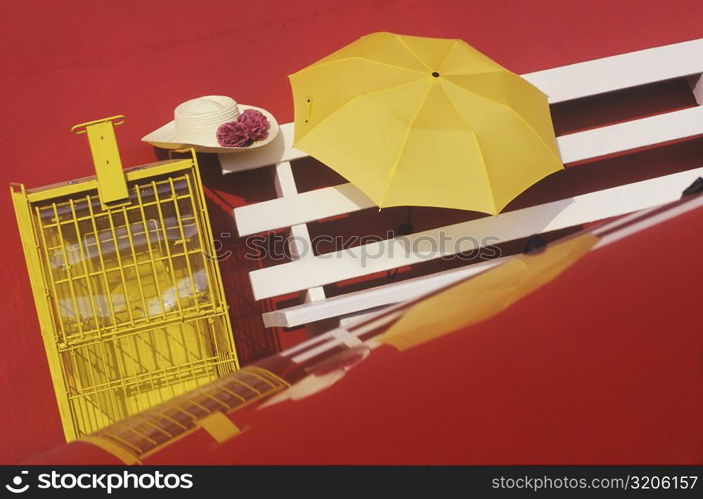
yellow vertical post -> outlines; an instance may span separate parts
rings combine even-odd
[[[66,398],[67,388],[63,373],[61,369],[62,365],[61,359],[57,349],[57,340],[60,336],[57,331],[51,312],[49,284],[42,268],[41,256],[37,249],[41,248],[34,229],[30,205],[24,185],[12,183],[10,187],[13,202],[33,295],[38,317],[41,334],[50,368],[50,374],[66,441],[74,440],[78,436],[75,430],[74,417],[69,403]]]
[[[113,127],[124,123],[125,118],[122,114],[111,117],[76,125],[70,130],[75,134],[87,133],[96,173],[99,197],[102,207],[106,209],[128,199],[129,195]]]

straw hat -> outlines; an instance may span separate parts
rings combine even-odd
[[[272,141],[278,133],[279,129],[278,124],[272,114],[261,108],[238,103],[230,97],[224,96],[211,95],[197,98],[184,102],[177,106],[174,111],[174,120],[143,137],[142,141],[164,149],[177,149],[187,147],[192,147],[198,152],[210,152],[214,153],[233,152],[261,147]],[[269,122],[268,136],[249,145],[236,147],[225,147],[218,142],[218,128],[223,124],[237,121],[241,114],[250,109],[261,112]]]

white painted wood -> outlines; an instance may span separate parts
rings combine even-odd
[[[643,50],[521,75],[546,94],[550,103],[556,103],[685,76],[703,73],[703,38],[690,41]]]
[[[281,198],[244,206],[234,209],[235,222],[240,236],[245,236],[257,233],[291,226],[295,224],[309,222],[343,214],[357,211],[374,206],[373,202],[357,188],[350,183],[308,191],[289,198]]]
[[[421,295],[451,284],[484,271],[500,263],[506,259],[496,259],[475,263],[464,267],[379,286],[334,297],[312,304],[299,305],[263,314],[264,323],[266,327],[292,327],[333,317],[350,314],[378,307],[390,305],[415,298]]]
[[[629,220],[618,219],[616,222],[607,225],[594,232],[597,235],[604,233],[592,249],[598,249],[618,241],[633,234],[654,226],[693,210],[703,207],[703,196],[693,196],[689,201],[679,204],[674,204],[664,211],[659,212],[659,207],[644,211],[632,214]],[[605,233],[614,228],[618,229],[607,234]],[[632,223],[635,219],[639,221]]]
[[[339,328],[345,328],[349,325],[362,322],[371,317],[375,316],[379,312],[384,310],[388,307],[375,307],[377,308],[368,309],[353,313],[342,316],[339,319]]]
[[[400,267],[472,250],[491,244],[509,241],[539,233],[556,230],[624,214],[673,201],[679,198],[682,191],[703,173],[703,168],[693,170],[599,191],[545,204],[386,240],[253,271],[250,275],[254,296],[258,300]],[[443,238],[446,243],[441,247],[436,243]]]
[[[521,75],[533,84],[548,96],[551,104],[656,82],[703,73],[703,38],[690,41],[623,54]],[[308,156],[304,152],[293,148],[294,131],[293,122],[281,125],[278,137],[264,148],[219,155],[222,172],[227,173],[258,168]]]
[[[558,138],[558,145],[565,164],[674,140],[703,134],[703,107],[696,107],[562,136]],[[236,208],[234,214],[240,236],[244,236],[322,219],[373,207],[374,203],[360,191],[349,183]]]
[[[288,196],[295,196],[298,192],[294,178],[291,165],[289,161],[285,161],[275,165],[274,182],[274,187],[278,197],[280,198]]]
[[[294,261],[312,256],[312,243],[306,223],[292,225],[290,228],[290,236],[288,242],[291,259]],[[290,162],[284,161],[274,166],[274,186],[279,199],[283,199],[297,195],[298,193]],[[324,300],[325,294],[322,287],[312,287],[306,290],[303,298],[305,303]]]
[[[690,76],[689,80],[691,87],[693,93],[697,103],[700,105],[703,105],[703,75],[695,75],[691,77]]]
[[[564,163],[569,163],[644,147],[703,134],[703,107],[698,106],[691,108],[603,127],[559,137],[558,142]]]
[[[292,259],[296,260],[309,257],[313,255],[310,235],[306,224],[299,224],[290,227],[290,237],[288,240],[289,248]]]
[[[322,287],[317,287],[306,290],[304,298],[304,303],[308,303],[320,301],[325,300],[326,296]]]

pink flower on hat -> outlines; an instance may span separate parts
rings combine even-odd
[[[248,129],[250,138],[254,141],[265,140],[268,136],[268,132],[270,125],[264,114],[259,111],[252,109],[247,109],[238,117],[237,121],[245,125]]]
[[[232,121],[219,126],[217,130],[217,139],[220,146],[227,147],[242,147],[250,145],[251,141],[248,128],[244,125],[236,121]]]
[[[246,147],[257,141],[263,140],[267,138],[269,134],[270,123],[265,116],[259,111],[251,109],[247,109],[234,121],[220,125],[217,130],[217,139],[220,146],[227,147]]]

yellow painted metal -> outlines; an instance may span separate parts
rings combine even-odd
[[[41,330],[66,439],[71,440],[90,433],[238,369],[238,361],[195,154],[191,150],[191,157],[143,166],[124,172],[126,198],[106,207],[100,186],[103,178],[95,177],[29,190],[18,184],[10,186]],[[117,202],[112,191],[109,203]]]
[[[228,440],[241,433],[241,430],[222,412],[217,411],[199,420],[200,426],[219,444],[220,444]]]
[[[124,419],[80,439],[101,448],[127,464],[141,463],[144,459],[201,428],[207,432],[219,443],[239,434],[239,430],[226,415],[233,413],[267,398],[290,387],[289,383],[270,371],[256,366],[247,366],[242,369],[150,409]]]
[[[76,134],[87,133],[97,177],[99,198],[103,208],[125,201],[128,197],[127,185],[125,180],[114,131],[114,125],[124,124],[125,118],[122,114],[104,119],[80,124],[73,127],[72,132]]]

